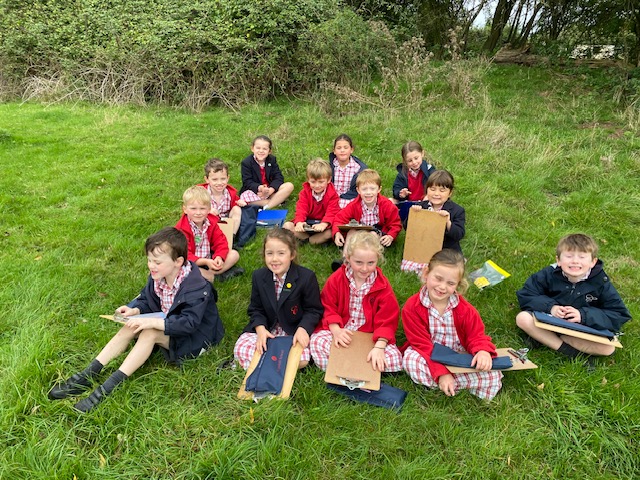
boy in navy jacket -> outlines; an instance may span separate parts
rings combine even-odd
[[[582,324],[597,329],[606,329],[617,333],[623,324],[631,318],[628,310],[603,268],[603,262],[597,258],[598,246],[592,238],[583,234],[571,234],[562,238],[556,249],[556,263],[541,270],[530,277],[516,294],[522,311],[516,316],[516,323],[533,341],[525,337],[529,344],[541,343],[573,359],[581,353],[604,356],[614,353],[615,347],[571,336],[563,335],[536,327],[534,323],[533,311],[540,311],[568,321]]]

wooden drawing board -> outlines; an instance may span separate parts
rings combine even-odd
[[[287,361],[282,389],[279,395],[274,396],[275,398],[288,399],[290,395],[292,388],[298,369],[303,349],[300,344],[297,344],[290,349]],[[253,356],[250,364],[237,395],[238,399],[254,400],[254,392],[246,391],[246,382],[257,366],[260,360],[261,355],[256,351]]]
[[[227,218],[217,223],[220,229],[221,229],[227,239],[229,251],[232,249],[234,230],[234,219],[230,218]]]
[[[153,313],[149,313],[137,315],[128,318],[158,318],[165,319],[165,314],[161,312],[155,312]],[[99,317],[113,321],[120,324],[125,324],[127,320],[123,320],[123,316],[119,314],[115,315],[99,315]]]
[[[125,324],[125,321],[115,318],[114,315],[99,315],[100,318],[102,318],[110,320],[116,322],[116,323]]]
[[[509,356],[512,360],[513,366],[507,369],[503,369],[499,371],[516,371],[523,370],[534,369],[538,368],[536,364],[527,359],[523,364],[519,358],[509,353],[510,348],[497,348],[496,350],[498,356]],[[480,372],[480,370],[469,368],[463,367],[447,366],[447,369],[452,373],[465,373]],[[510,350],[516,350],[515,348]]]
[[[597,343],[613,346],[617,348],[623,348],[622,344],[615,338],[611,340],[605,337],[600,336],[577,331],[541,322],[540,322],[534,318],[534,325],[539,328],[555,332],[560,334],[583,339]]]
[[[369,390],[380,390],[381,372],[373,369],[371,363],[366,360],[368,354],[374,346],[373,337],[372,333],[360,332],[356,331],[351,338],[351,344],[346,348],[342,347],[340,348],[336,347],[332,340],[328,364],[325,376],[325,382],[340,385],[344,385],[341,379],[345,379],[365,382],[361,388],[365,388]]]
[[[428,263],[434,254],[442,249],[446,224],[446,218],[435,212],[424,210],[410,209],[409,214],[404,248],[403,259],[418,263]]]
[[[346,224],[344,225],[340,225],[338,226],[339,230],[342,234],[344,234],[350,230],[354,230],[359,231],[359,230],[368,231],[372,231],[373,227],[369,225],[357,224]]]

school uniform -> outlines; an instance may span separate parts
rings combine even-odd
[[[183,280],[168,311],[164,320],[164,334],[170,337],[168,350],[161,348],[168,362],[179,364],[185,358],[196,357],[205,349],[220,342],[224,335],[224,327],[218,313],[215,299],[216,295],[211,283],[204,279],[196,265],[192,263],[191,271]],[[161,311],[161,301],[154,289],[154,281],[150,274],[147,283],[138,296],[127,305],[131,308],[139,308],[141,314]]]
[[[247,368],[255,351],[257,337],[255,330],[257,326],[263,326],[269,331],[277,335],[294,335],[300,326],[311,336],[321,318],[324,310],[320,298],[320,290],[315,273],[307,268],[292,263],[286,275],[280,295],[277,299],[273,273],[268,268],[264,267],[254,271],[252,277],[252,290],[249,306],[247,311],[250,319],[234,348],[234,356],[243,368]],[[307,361],[311,358],[307,347],[303,353],[302,361]]]
[[[539,311],[549,313],[554,305],[571,306],[579,310],[581,317],[581,324],[598,329],[607,329],[617,333],[623,324],[631,319],[629,311],[604,270],[602,261],[598,260],[586,279],[575,283],[570,282],[563,273],[561,268],[554,264],[535,273],[529,277],[522,288],[516,292],[521,310],[526,311]]]
[[[382,235],[390,235],[394,240],[402,229],[402,227],[397,206],[388,199],[379,193],[376,202],[378,208],[379,222],[373,226],[379,229]],[[348,224],[350,220],[354,219],[360,223],[363,215],[363,202],[360,196],[358,197],[335,215],[334,222],[332,226],[332,235],[335,236],[339,231],[339,226]]]
[[[230,212],[233,207],[237,205],[237,203],[240,198],[237,190],[232,186],[228,184],[225,188],[229,194],[230,198],[230,205],[228,210],[224,211],[220,211],[220,217],[228,217]],[[211,193],[208,183],[198,184],[205,188]]]
[[[388,340],[388,344],[385,350],[386,371],[400,371],[402,367],[402,356],[396,344],[395,334],[398,326],[399,314],[399,306],[392,286],[379,267],[376,267],[376,277],[368,292],[364,296],[361,303],[362,311],[361,325],[354,329],[366,333],[372,333],[374,342],[381,338]],[[312,336],[310,344],[311,352],[315,362],[321,370],[326,370],[332,339],[332,335],[329,329],[330,324],[336,324],[340,327],[349,329],[353,314],[350,281],[347,275],[347,265],[343,265],[328,278],[321,292],[321,298],[324,309],[324,314],[321,322]]]
[[[484,325],[478,311],[461,295],[455,294],[451,296],[447,310],[443,316],[430,304],[424,285],[420,293],[413,295],[407,300],[402,310],[402,322],[407,341],[402,348],[404,352],[403,367],[415,383],[422,384],[430,388],[437,388],[440,376],[451,373],[446,366],[430,359],[434,341],[459,352],[474,355],[480,351],[487,351],[492,358],[497,356],[496,349],[489,336],[485,334]],[[502,372],[497,371],[453,374],[455,390],[466,389],[480,398],[490,400],[495,396],[501,387]]]
[[[244,192],[249,190],[257,194],[259,186],[265,184],[262,179],[261,168],[255,159],[253,153],[241,161],[241,170],[242,186],[240,192],[240,196]],[[279,167],[275,156],[270,154],[267,157],[264,164],[266,185],[273,188],[278,191],[284,182],[284,177]]]
[[[351,154],[351,159],[359,166],[359,170],[351,178],[349,184],[348,189],[340,193],[338,190],[338,193],[340,200],[349,201],[355,199],[358,195],[356,188],[356,180],[359,172],[369,167],[357,157]],[[331,167],[332,173],[332,183],[336,184],[336,176],[335,172],[336,168],[333,161],[337,159],[335,155],[332,151],[329,155],[329,163]]]
[[[209,226],[207,230],[207,237],[210,245],[211,255],[210,259],[219,256],[225,261],[229,252],[228,242],[224,234],[217,224],[218,222],[218,217],[208,213]],[[186,214],[184,214],[178,222],[175,227],[184,233],[187,239],[188,245],[188,261],[196,262],[200,257],[196,256],[196,239]]]
[[[294,225],[300,222],[305,222],[308,220],[314,220],[327,223],[332,226],[336,214],[340,209],[338,203],[338,196],[332,183],[328,183],[322,199],[319,201],[314,197],[313,192],[308,182],[304,182],[297,201],[295,213],[293,221]]]
[[[421,182],[421,188],[417,191],[409,188],[409,174],[403,163],[398,164],[396,168],[398,172],[393,184],[392,190],[394,198],[399,201],[418,201],[425,197],[425,188],[428,177],[436,170],[434,166],[423,160],[420,166],[420,172],[422,173]],[[412,191],[411,196],[404,199],[400,197],[400,191],[405,188],[408,188]]]

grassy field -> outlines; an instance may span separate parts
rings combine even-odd
[[[596,237],[606,268],[635,318],[639,314],[640,138],[602,90],[595,88],[608,72],[555,72],[551,70],[492,67],[485,80],[487,89],[473,109],[441,97],[422,110],[393,113],[363,108],[331,115],[302,100],[247,107],[239,114],[217,109],[196,115],[168,109],[141,109],[85,105],[0,104],[0,267],[3,278],[0,302],[0,478],[13,479],[159,479],[506,478],[510,479],[575,478],[631,479],[640,476],[637,440],[640,434],[640,346],[637,321],[625,325],[624,348],[610,358],[601,359],[594,374],[543,349],[530,354],[540,369],[506,374],[502,391],[489,405],[464,392],[451,399],[413,384],[405,374],[385,377],[385,382],[410,392],[401,414],[351,402],[325,389],[322,374],[315,366],[298,374],[290,401],[240,402],[236,398],[243,372],[215,369],[226,358],[245,323],[250,273],[218,286],[220,311],[228,333],[220,346],[177,370],[156,356],[89,416],[75,413],[72,400],[49,402],[46,392],[54,382],[84,367],[115,332],[116,324],[97,318],[136,296],[148,275],[142,246],[147,235],[178,220],[183,189],[201,180],[207,158],[218,156],[232,165],[232,184],[240,186],[239,161],[247,155],[252,137],[268,133],[286,177],[300,187],[308,159],[327,156],[334,136],[346,131],[356,142],[356,154],[383,175],[384,193],[390,194],[401,145],[408,140],[421,141],[437,166],[449,169],[457,180],[453,199],[467,209],[467,235],[462,245],[471,271],[490,258],[513,275],[504,282],[481,292],[472,287],[466,296],[482,313],[488,332],[499,346],[522,346],[513,321],[518,308],[514,293],[531,273],[552,262],[556,242],[565,233],[580,231]],[[420,287],[417,277],[399,272],[403,236],[382,265],[401,304]],[[300,263],[314,269],[323,284],[338,249],[301,247]],[[242,251],[240,263],[248,272],[260,266],[259,238]]]

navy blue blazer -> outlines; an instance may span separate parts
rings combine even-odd
[[[241,161],[241,170],[242,186],[239,194],[247,190],[251,190],[256,194],[259,186],[262,185],[260,167],[254,158],[253,153]],[[265,161],[265,173],[268,186],[273,188],[277,191],[284,182],[284,178],[276,160],[276,156],[268,155]]]
[[[294,335],[298,327],[303,327],[310,336],[322,317],[324,309],[320,300],[320,289],[315,273],[307,268],[292,263],[286,277],[284,286],[279,299],[276,301],[275,286],[273,279],[273,274],[268,268],[264,267],[254,271],[252,275],[252,289],[250,303],[247,311],[250,318],[248,325],[244,328],[243,332],[255,332],[255,328],[261,325],[270,331],[278,323],[288,335]]]

